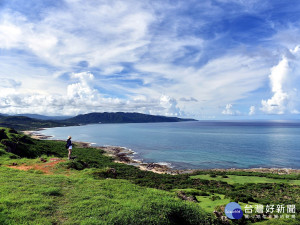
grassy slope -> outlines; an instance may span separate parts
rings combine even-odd
[[[58,175],[49,176],[7,168],[0,166],[0,183],[2,184],[0,188],[0,224],[90,224],[169,224],[172,219],[177,215],[179,220],[187,221],[191,218],[191,224],[200,222],[205,216],[198,205],[182,201],[176,198],[174,194],[159,190],[137,186],[125,180],[117,180],[111,179],[97,180],[81,174],[69,177]]]
[[[28,164],[37,163],[38,159],[19,158],[15,155],[4,151],[5,146],[0,146],[0,181],[1,185],[0,190],[0,224],[100,224],[158,224],[196,224],[213,223],[210,214],[206,214],[200,207],[204,208],[208,212],[212,212],[215,206],[224,205],[230,201],[237,201],[246,203],[249,196],[256,202],[263,204],[295,204],[298,211],[300,199],[299,190],[300,186],[280,183],[260,184],[229,184],[219,181],[200,179],[190,179],[190,175],[182,175],[176,176],[155,174],[151,172],[142,171],[132,166],[114,163],[111,158],[104,156],[102,150],[90,148],[75,148],[73,152],[78,158],[74,161],[60,164],[57,171],[64,175],[71,167],[71,176],[53,175],[44,175],[34,171],[18,171],[4,167],[13,162],[20,164],[24,163]],[[67,153],[64,147],[64,142],[33,140],[25,136],[13,133],[10,129],[5,129],[7,138],[18,143],[17,148],[22,151],[21,155],[50,157],[53,155],[66,158]],[[176,189],[183,189],[189,195],[197,196],[201,203],[190,203],[180,200],[176,197],[177,193]],[[271,176],[277,180],[283,176],[278,175],[258,174],[262,176]],[[212,195],[221,196],[222,201],[210,199]],[[294,175],[283,177],[289,180],[295,179]],[[112,175],[109,168],[114,168],[116,173]],[[291,224],[300,220],[290,220]],[[288,221],[278,220],[283,224]],[[204,197],[203,192],[210,196]]]
[[[106,167],[115,165],[109,157],[103,156],[103,151],[96,149],[82,149],[78,148],[73,151],[80,159],[71,162],[63,163],[57,167],[59,173],[65,172],[71,167],[77,169],[72,169],[69,177],[62,175],[44,175],[37,171],[21,171],[5,167],[13,163],[30,165],[39,161],[38,159],[21,158],[13,154],[2,151],[5,146],[1,145],[0,168],[0,224],[184,224],[202,224],[211,218],[196,204],[180,200],[174,193],[136,185],[128,180],[120,179],[107,179],[98,176],[105,175]],[[20,141],[28,138],[5,129],[6,139],[18,141],[20,149],[25,151],[20,155],[27,155],[34,152],[34,156],[43,154],[44,158],[48,159],[53,155],[62,157],[67,155],[62,142],[31,140],[30,144]],[[135,176],[135,174],[128,175],[128,171],[120,171],[121,176]],[[89,164],[89,169],[82,170],[85,164]],[[132,166],[122,165],[128,168]]]

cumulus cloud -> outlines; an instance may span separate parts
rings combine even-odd
[[[67,90],[67,97],[72,100],[78,102],[78,101],[83,102],[88,102],[97,101],[100,97],[100,96],[97,90],[93,88],[91,82],[93,81],[94,77],[90,72],[83,72],[79,73],[72,73],[71,77],[79,79],[79,82],[77,83],[72,84],[68,85]]]
[[[166,95],[162,95],[160,99],[160,105],[163,109],[162,111],[164,115],[171,116],[177,116],[181,115],[181,113],[180,109],[177,105],[177,101],[173,98],[170,98],[172,97]]]
[[[239,115],[241,113],[237,110],[235,110],[234,111],[233,106],[232,104],[227,104],[225,107],[225,108],[222,112],[223,115],[233,115],[231,116],[235,115]]]
[[[232,110],[232,104],[227,104],[225,108],[222,112],[222,114],[227,115],[233,115],[234,114]]]
[[[54,94],[28,93],[23,93],[13,88],[10,88],[14,91],[8,92],[4,95],[0,95],[0,113],[16,114],[17,113],[36,113],[48,115],[75,115],[81,113],[86,113],[94,111],[105,112],[103,111],[112,112],[119,111],[149,113],[154,115],[177,116],[182,115],[181,111],[177,104],[177,101],[169,96],[163,95],[158,98],[150,98],[146,96],[138,96],[127,99],[105,97],[96,89],[93,86],[94,75],[90,72],[83,72],[79,73],[74,73],[70,75],[75,81],[67,86],[67,95]]]
[[[289,97],[287,93],[283,91],[283,87],[282,87],[284,83],[287,78],[289,71],[289,67],[287,58],[284,57],[279,63],[279,64],[271,69],[271,73],[269,77],[270,79],[272,90],[274,94],[272,98],[267,100],[262,100],[262,106],[261,110],[267,113],[282,114],[286,113],[288,100]]]
[[[255,106],[251,106],[249,110],[249,115],[255,115],[256,111],[256,107]]]
[[[283,56],[279,63],[275,66],[271,68],[271,73],[269,76],[270,84],[273,95],[270,99],[261,101],[262,106],[261,109],[264,112],[268,114],[278,114],[293,113],[298,111],[297,109],[299,100],[298,100],[297,96],[299,96],[298,90],[299,84],[297,81],[299,81],[299,75],[295,74],[295,69],[298,69],[299,67],[297,60],[299,59],[299,49],[298,45],[295,49],[289,50],[285,56]]]

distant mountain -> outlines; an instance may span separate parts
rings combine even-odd
[[[0,126],[12,128],[19,130],[25,130],[42,128],[51,127],[57,127],[64,126],[75,125],[76,124],[66,123],[61,123],[57,121],[45,120],[40,120],[27,117],[23,116],[3,116],[5,117],[0,117]]]
[[[94,112],[96,113],[92,113],[80,115],[73,117],[69,119],[63,120],[60,122],[76,123],[80,124],[101,123],[143,123],[164,122],[173,122],[192,121],[196,121],[193,119],[184,119],[175,117],[157,116],[145,114],[137,113],[132,113],[116,112],[111,113],[107,112],[102,113],[98,113]]]
[[[18,114],[13,116],[23,116],[35,119],[44,120],[63,120],[71,118],[73,116],[46,116],[38,114]]]
[[[50,117],[34,114],[22,114],[28,116],[8,116],[0,115],[0,126],[12,128],[19,130],[33,130],[41,128],[55,127],[68,126],[72,126],[84,124],[101,123],[143,123],[166,122],[173,122],[192,121],[196,121],[192,119],[185,119],[174,117],[157,116],[138,113],[127,113],[121,112],[111,113],[105,112],[103,113],[92,113],[80,115],[71,118],[60,120],[58,119],[54,120],[55,117]],[[33,117],[33,116],[38,118],[30,118],[29,116]],[[49,119],[46,120],[46,118],[52,118],[51,120]]]

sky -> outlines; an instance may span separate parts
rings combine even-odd
[[[0,0],[0,114],[17,114],[30,113],[48,115],[74,115],[92,112],[138,112],[156,115],[175,116],[186,118],[209,119],[300,119],[300,2],[292,0],[200,0],[121,0]]]

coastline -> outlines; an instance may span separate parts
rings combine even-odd
[[[22,133],[31,137],[31,138],[43,140],[53,137],[51,136],[47,136],[39,133],[38,131],[43,130],[45,130],[45,128],[39,128],[41,129],[34,130],[22,131]]]
[[[135,166],[142,170],[150,171],[161,174],[180,174],[179,170],[173,170],[169,167],[165,165],[162,165],[158,163],[144,163],[138,160],[134,159],[133,158],[132,156],[135,152],[131,150],[124,147],[114,146],[93,146],[93,144],[88,142],[77,141],[73,141],[73,143],[80,147],[87,148],[96,148],[105,151],[105,155],[109,156],[115,159],[114,162],[121,163],[122,163]],[[24,134],[29,136],[32,138],[40,140],[48,140],[54,136],[49,136],[39,133],[40,130],[44,130],[46,128],[42,128],[37,130],[22,131],[23,133]],[[64,140],[56,139],[56,141],[66,141]]]
[[[172,170],[172,168],[166,165],[162,165],[158,163],[144,163],[141,161],[135,159],[134,160],[132,156],[135,152],[129,149],[123,147],[115,146],[98,146],[95,148],[101,149],[105,151],[107,156],[113,157],[115,159],[114,161],[118,163],[122,163],[135,166],[142,170],[151,171],[156,173],[165,174],[179,174],[178,170]]]
[[[218,168],[210,169],[189,169],[179,170],[173,169],[166,165],[162,165],[158,163],[145,163],[139,160],[134,159],[133,155],[135,152],[131,150],[124,147],[116,146],[93,146],[93,143],[78,141],[72,142],[80,147],[87,148],[95,148],[103,150],[107,156],[109,156],[115,159],[114,162],[127,164],[135,166],[142,170],[154,172],[154,173],[175,175],[182,174],[188,174],[193,173],[199,171],[205,171],[228,172],[249,172],[270,173],[283,175],[286,174],[300,174],[300,169],[284,168],[248,168],[244,169],[236,168],[222,169]],[[30,136],[31,138],[43,140],[48,140],[54,136],[47,136],[39,133],[40,130],[44,130],[46,128],[41,128],[37,130],[21,131],[26,135]],[[57,141],[64,141],[66,140],[61,140],[57,139]]]

